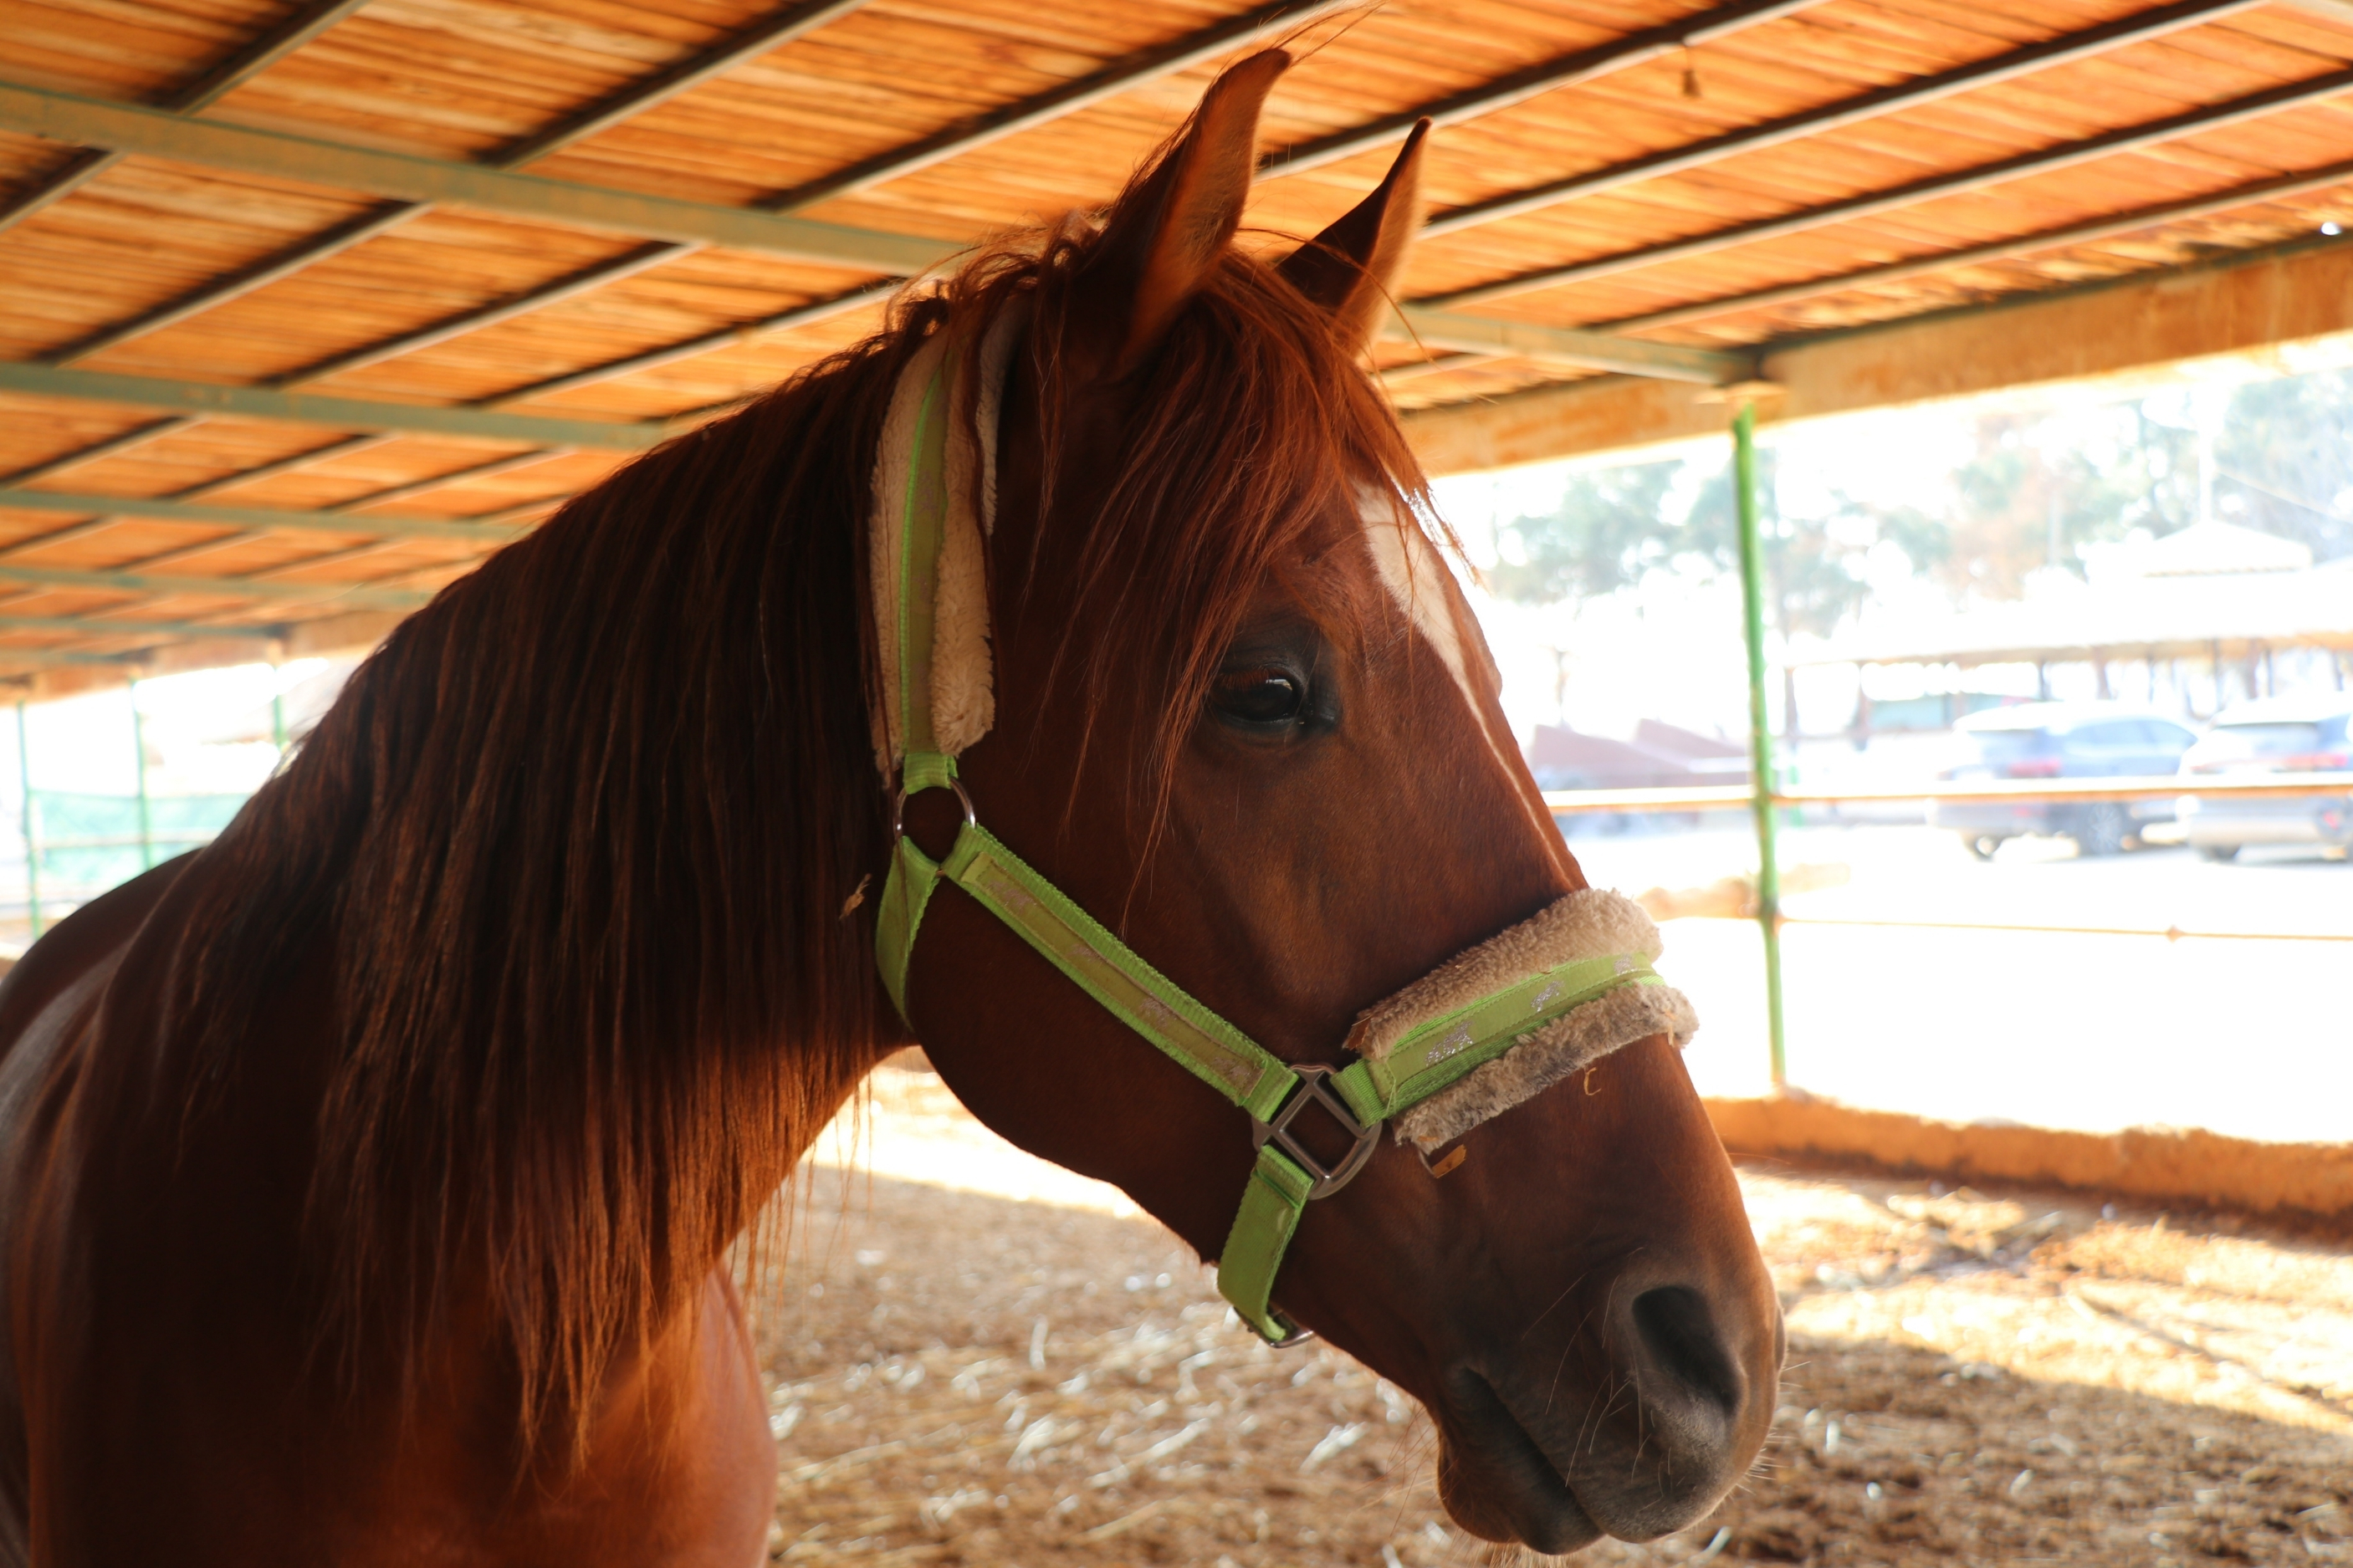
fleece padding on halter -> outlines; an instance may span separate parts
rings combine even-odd
[[[893,784],[910,753],[934,752],[952,759],[989,732],[994,719],[985,540],[995,521],[996,462],[1003,390],[1012,352],[1028,315],[1026,300],[1002,310],[982,336],[973,374],[959,374],[946,332],[936,333],[919,349],[898,378],[878,448],[870,538],[870,579],[881,674],[881,700],[872,715],[877,767]]]
[[[1425,977],[1361,1015],[1345,1044],[1371,1064],[1394,1064],[1402,1047],[1428,1039],[1468,1050],[1482,1008],[1534,978],[1549,975],[1564,987],[1573,986],[1579,966],[1607,964],[1610,979],[1633,972],[1635,956],[1654,963],[1663,947],[1655,924],[1639,904],[1615,891],[1589,889],[1568,894],[1529,920],[1455,956]],[[1513,1034],[1510,1047],[1395,1118],[1395,1137],[1429,1152],[1633,1041],[1665,1033],[1679,1047],[1687,1044],[1698,1026],[1695,1012],[1682,993],[1662,983],[1617,985],[1535,1027]],[[1531,1016],[1544,1014],[1559,999],[1539,986],[1529,999]]]
[[[1397,1121],[1399,1136],[1426,1145],[1502,1111],[1608,1051],[1661,1029],[1688,1038],[1691,1009],[1650,967],[1661,943],[1646,916],[1618,895],[1579,892],[1461,955],[1363,1016],[1350,1038],[1361,1058],[1344,1068],[1283,1062],[1159,972],[981,826],[957,776],[955,754],[986,733],[993,719],[984,545],[993,520],[995,448],[1001,390],[1019,319],[1008,310],[983,336],[974,373],[961,376],[944,333],[916,351],[894,392],[877,459],[871,551],[882,690],[873,719],[877,761],[901,797],[927,789],[953,788],[965,805],[965,825],[941,861],[898,832],[875,918],[877,965],[892,1001],[905,1017],[907,974],[928,902],[944,881],[975,900],[1129,1028],[1249,1115],[1258,1152],[1219,1266],[1219,1289],[1246,1322],[1277,1344],[1303,1337],[1270,1300],[1284,1252],[1308,1202],[1343,1189],[1375,1152],[1383,1122]],[[1328,1165],[1290,1127],[1311,1105],[1337,1121],[1355,1142],[1347,1157]]]

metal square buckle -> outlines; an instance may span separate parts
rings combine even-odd
[[[1345,1187],[1368,1162],[1378,1144],[1381,1123],[1361,1124],[1345,1101],[1325,1083],[1335,1069],[1321,1065],[1288,1064],[1302,1082],[1269,1122],[1252,1120],[1253,1149],[1263,1148],[1271,1140],[1314,1180],[1307,1196],[1311,1200],[1329,1195]],[[1321,1105],[1355,1140],[1354,1146],[1336,1166],[1327,1168],[1289,1131],[1293,1119],[1311,1102]]]

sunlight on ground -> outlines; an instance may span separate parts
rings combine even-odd
[[[800,1185],[807,1215],[786,1272],[765,1287],[763,1349],[782,1470],[771,1561],[806,1565],[939,1563],[993,1568],[1196,1562],[1207,1568],[1460,1568],[1500,1560],[1451,1529],[1434,1497],[1430,1423],[1404,1393],[1325,1345],[1273,1352],[1229,1319],[1207,1268],[1118,1193],[1043,1165],[981,1130],[930,1074],[881,1069]],[[1932,1189],[1931,1184],[1751,1168],[1742,1187],[1791,1326],[1791,1354],[1765,1458],[1708,1518],[1654,1543],[1600,1542],[1582,1561],[1650,1564],[1766,1560],[1893,1567],[1927,1561],[2130,1564],[2171,1568],[2214,1559],[2296,1564],[2353,1559],[2353,1257],[2215,1221],[2102,1210],[2094,1197]]]
[[[1789,1307],[1791,1331],[1837,1340],[1884,1340],[1916,1344],[2037,1379],[2099,1384],[2183,1404],[2203,1405],[2353,1436],[2353,1256],[2226,1236],[2185,1237],[2158,1219],[2120,1226],[2079,1196],[2036,1201],[1961,1193],[1927,1197],[1916,1183],[1775,1173],[1753,1165],[1740,1173],[1748,1212]],[[1050,1165],[998,1137],[964,1110],[935,1076],[886,1068],[828,1131],[811,1160],[852,1173],[1132,1219],[1145,1212],[1121,1190]],[[2021,1291],[2009,1274],[1979,1268],[2000,1255],[2035,1258],[2064,1279]]]
[[[828,1127],[808,1159],[816,1165],[1026,1202],[1044,1203],[1128,1218],[1142,1216],[1144,1211],[1120,1189],[1053,1165],[1005,1141],[965,1111],[935,1076],[886,1068],[872,1075],[864,1091]]]

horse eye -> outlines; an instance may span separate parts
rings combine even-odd
[[[1257,668],[1223,672],[1215,679],[1210,700],[1226,716],[1247,724],[1270,726],[1297,721],[1304,710],[1306,694],[1303,682],[1291,672],[1278,668]]]

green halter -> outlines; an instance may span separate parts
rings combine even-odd
[[[1621,986],[1663,984],[1642,955],[1613,955],[1560,963],[1419,1025],[1384,1056],[1339,1068],[1284,1063],[1168,979],[980,826],[951,757],[934,748],[929,681],[938,567],[949,502],[946,455],[952,363],[944,357],[923,395],[903,491],[900,562],[898,699],[903,760],[894,813],[892,858],[877,912],[877,963],[892,1000],[905,1016],[907,973],[926,907],[943,879],[977,900],[1124,1024],[1250,1116],[1258,1155],[1219,1265],[1219,1289],[1245,1321],[1278,1347],[1306,1337],[1269,1301],[1283,1255],[1307,1202],[1343,1188],[1374,1154],[1383,1123],[1440,1091],[1565,1014]],[[965,820],[945,859],[934,860],[901,830],[905,796],[937,787],[955,791]],[[1292,1121],[1311,1103],[1319,1105],[1355,1139],[1348,1155],[1326,1167],[1290,1131]]]

